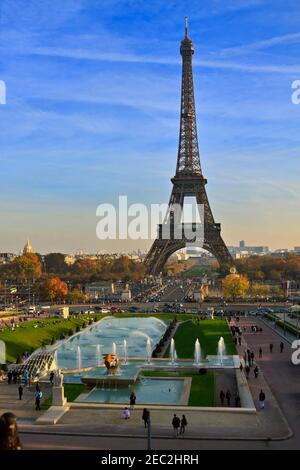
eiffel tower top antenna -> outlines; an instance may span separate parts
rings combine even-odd
[[[188,16],[185,16],[185,37],[188,37]]]

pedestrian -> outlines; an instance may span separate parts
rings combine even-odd
[[[38,389],[35,393],[35,407],[36,411],[41,411],[40,405],[42,396],[42,392],[39,390]]]
[[[8,379],[8,384],[11,384],[12,383],[13,375],[11,371],[9,371],[7,375]]]
[[[247,379],[249,379],[250,369],[249,365],[247,364],[245,368],[246,376]]]
[[[125,407],[122,414],[123,414],[123,417],[125,420],[130,419],[130,412],[128,408],[129,407]]]
[[[20,384],[18,388],[19,398],[19,400],[22,400],[23,392],[23,388],[21,384]]]
[[[175,413],[172,421],[172,424],[174,432],[174,436],[177,437],[179,433],[180,421],[180,419]]]
[[[134,392],[132,392],[130,396],[130,409],[133,410],[136,402],[136,396]]]
[[[18,432],[17,426],[16,417],[13,413],[7,412],[2,415],[0,419],[0,451],[11,450],[22,450],[22,448],[19,437]]]
[[[259,396],[260,408],[263,409],[265,408],[265,401],[266,397],[264,392],[262,391],[264,390],[261,390]]]
[[[244,371],[243,370],[243,365],[241,361],[240,366],[240,372]]]
[[[253,351],[252,351],[250,355],[251,364],[253,367],[254,363],[255,355]]]
[[[256,380],[257,379],[259,374],[259,370],[257,364],[254,370],[254,374]]]
[[[49,377],[50,381],[50,384],[53,385],[54,379],[54,373],[52,370]]]
[[[280,353],[283,353],[284,348],[284,344],[282,341],[280,344]]]
[[[272,355],[273,351],[274,345],[271,343],[269,347],[270,348],[270,352]]]
[[[226,398],[224,391],[222,390],[221,389],[220,396],[221,405],[224,406],[225,396]]]
[[[238,339],[239,346],[241,346],[242,342],[242,339],[240,335]]]
[[[182,415],[182,418],[180,424],[180,434],[184,434],[185,433],[185,429],[187,425],[187,421],[185,415]]]
[[[230,407],[231,401],[231,394],[229,390],[227,390],[226,394],[227,406]]]
[[[235,404],[236,408],[239,408],[241,405],[241,401],[240,397],[238,393],[236,393],[235,400]]]
[[[146,429],[148,424],[149,423],[150,413],[147,409],[148,408],[144,408],[143,410],[142,419],[144,421],[144,425]]]
[[[259,349],[259,358],[263,358],[262,357],[263,352],[261,346]]]

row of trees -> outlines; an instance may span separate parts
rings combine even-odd
[[[242,259],[237,261],[237,266],[238,272],[247,276],[252,281],[272,281],[281,282],[288,280],[300,281],[300,257],[293,254],[288,254],[285,258],[269,256],[254,256]]]
[[[224,298],[229,301],[233,301],[241,297],[249,296],[253,299],[268,298],[272,297],[279,298],[283,296],[283,291],[278,286],[274,286],[265,284],[260,284],[256,282],[250,282],[247,276],[235,274],[232,274],[225,277],[223,281],[223,286]]]
[[[65,263],[65,256],[59,253],[46,255],[44,258],[37,254],[30,253],[16,257],[11,263],[0,265],[0,280],[5,280],[20,281],[29,280],[33,281],[39,279],[47,275],[59,277],[65,281],[82,282],[91,282],[99,280],[121,280],[125,281],[130,280],[139,280],[143,278],[144,274],[144,264],[133,261],[126,256],[121,256],[117,258],[104,257],[96,260],[86,259],[78,259],[74,264],[70,266]]]

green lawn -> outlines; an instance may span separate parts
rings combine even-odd
[[[196,372],[177,372],[179,373],[160,371],[143,371],[143,376],[154,377],[192,377],[192,382],[188,405],[191,406],[196,406],[211,407],[215,406],[215,376],[214,371],[208,371],[206,375],[201,375]]]
[[[87,387],[83,384],[64,384],[64,389],[65,399],[66,397],[68,402],[72,402],[82,393],[83,393],[86,388]],[[52,396],[50,395],[47,399],[43,401],[42,405],[42,409],[47,409],[51,406],[52,402]]]
[[[236,350],[231,333],[225,320],[214,319],[216,320],[205,320],[197,322],[192,320],[186,321],[179,326],[174,338],[178,358],[194,358],[194,345],[197,338],[199,339],[201,346],[203,355],[215,355],[217,351],[217,343],[220,337],[223,336],[226,346],[227,354],[236,354]]]
[[[67,320],[54,318],[50,319],[44,319],[19,323],[19,327],[14,331],[7,329],[0,333],[0,340],[4,341],[6,345],[6,357],[8,363],[15,362],[18,356],[23,354],[25,351],[32,352],[44,345],[51,344],[51,341],[60,339],[62,335],[68,335],[70,331],[75,332],[76,327],[81,327],[87,323],[88,318],[91,318],[91,315],[83,315],[75,319],[71,317]],[[93,315],[93,319],[99,319],[106,315]]]

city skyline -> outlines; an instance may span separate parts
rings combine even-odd
[[[200,151],[203,171],[208,180],[208,195],[217,221],[221,222],[227,246],[245,237],[250,245],[268,245],[273,248],[299,246],[300,224],[297,220],[300,192],[297,181],[300,107],[291,103],[291,83],[300,77],[300,67],[295,66],[300,39],[299,8],[293,1],[288,15],[285,1],[274,6],[268,1],[231,1],[224,5],[218,1],[203,3],[214,7],[199,9],[195,2],[166,5],[154,1],[150,4],[105,1],[97,8],[88,1],[67,1],[62,8],[58,1],[38,3],[30,0],[22,17],[16,14],[22,2],[3,2],[1,13],[1,46],[2,64],[0,75],[7,85],[7,105],[0,106],[2,179],[1,204],[3,219],[0,241],[2,251],[18,251],[28,236],[38,252],[111,251],[129,251],[148,248],[152,242],[134,240],[130,241],[103,242],[96,239],[96,209],[99,203],[114,203],[119,195],[127,194],[130,201],[148,204],[168,202],[170,178],[175,172],[179,125],[181,65],[179,46],[184,30],[184,15],[190,16],[190,31],[195,47],[194,65],[196,105]]]

